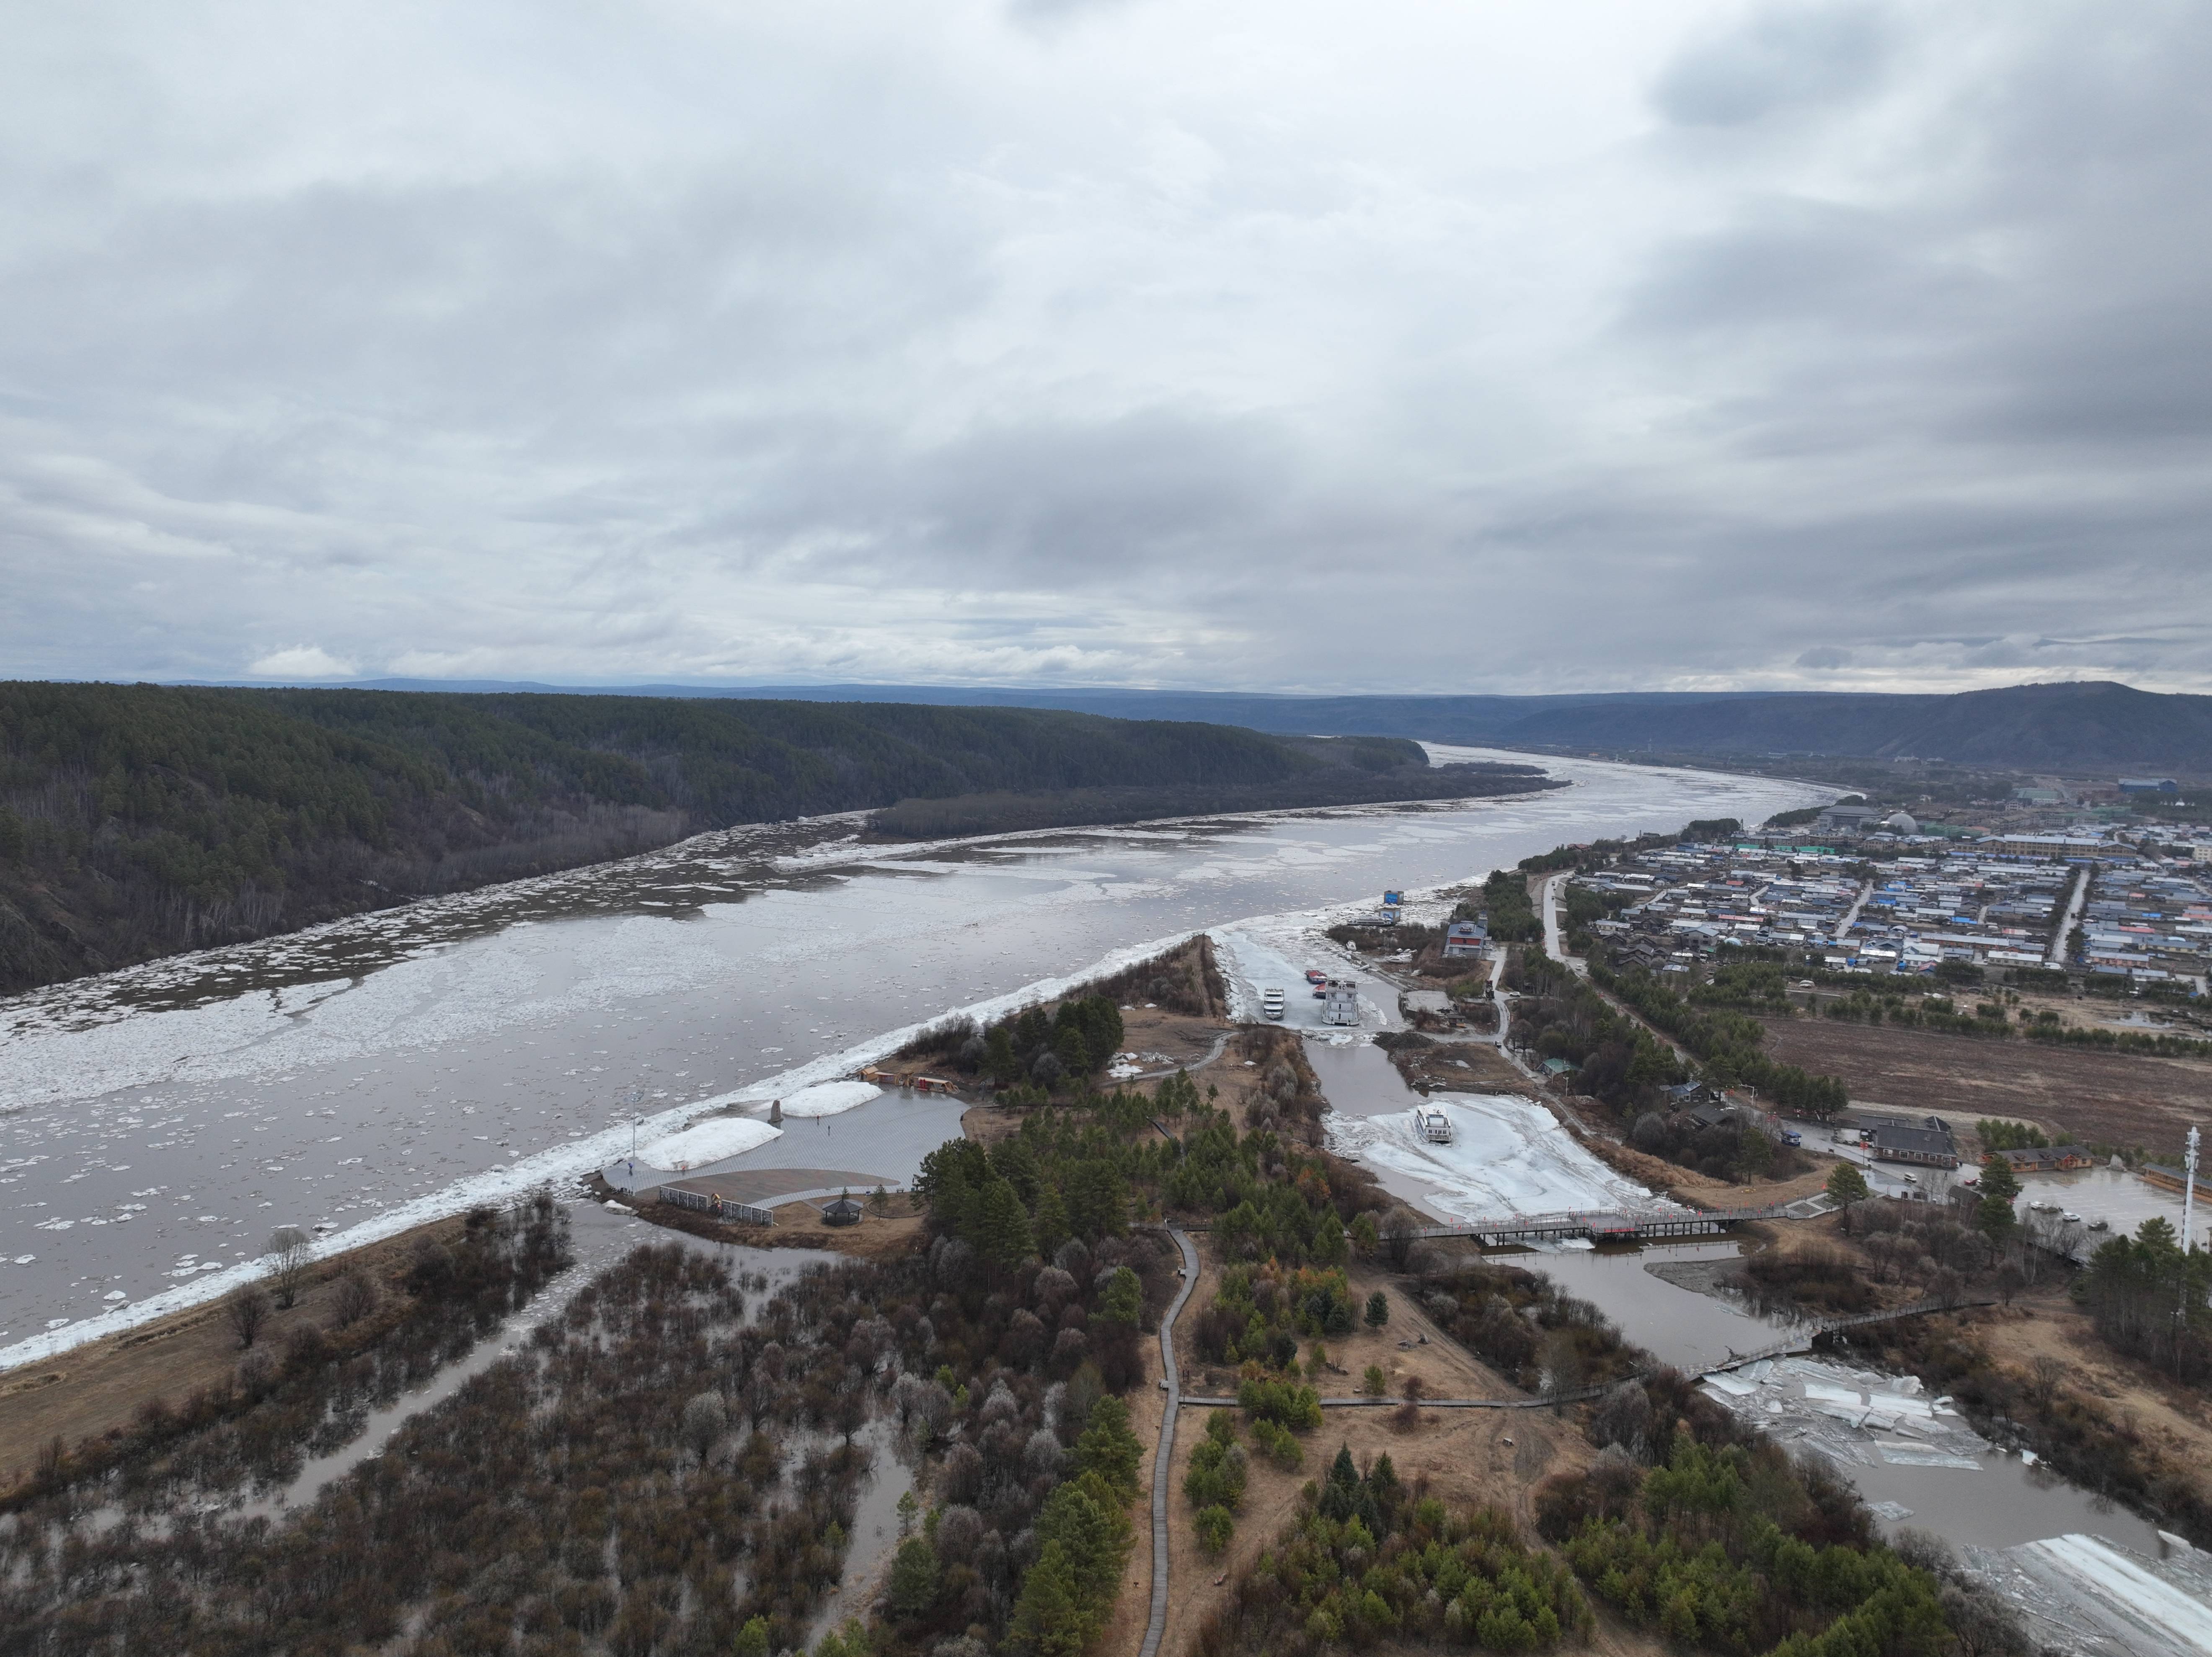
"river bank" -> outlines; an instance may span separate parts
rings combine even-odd
[[[1012,1008],[1210,926],[1285,914],[1326,920],[1370,906],[1382,889],[1438,889],[1571,839],[1676,828],[1693,816],[1764,815],[1820,791],[1756,780],[1563,761],[1549,768],[1572,786],[1537,797],[1403,811],[1378,808],[1001,838],[924,847],[861,847],[851,822],[800,825],[830,835],[796,850],[764,831],[732,831],[613,865],[513,883],[19,996],[0,1004],[0,1370],[226,1291],[279,1223],[328,1224],[340,1248],[606,1163],[632,1140],[716,1107],[842,1076],[951,1013]],[[185,1253],[220,1270],[174,1277]]]

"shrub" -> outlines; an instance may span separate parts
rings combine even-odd
[[[1233,1533],[1234,1520],[1228,1508],[1217,1505],[1201,1508],[1194,1518],[1194,1531],[1201,1547],[1208,1556],[1218,1556],[1224,1550]]]

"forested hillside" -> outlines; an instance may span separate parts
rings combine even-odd
[[[368,907],[647,850],[707,828],[930,798],[1145,788],[1168,800],[1193,787],[1240,810],[1239,789],[1275,804],[1434,792],[1418,747],[1370,739],[1335,745],[1203,724],[1124,720],[1031,709],[588,696],[240,689],[20,683],[0,684],[0,991],[12,991],[176,951],[264,935]]]
[[[1957,763],[2109,773],[2121,769],[2212,775],[2212,695],[2148,692],[2110,682],[2068,682],[1948,694],[1661,692],[1539,695],[1302,695],[1139,690],[836,686],[705,691],[698,686],[658,688],[679,696],[802,695],[818,701],[892,696],[920,703],[1068,708],[1127,719],[1199,719],[1282,732],[1384,733],[1456,744],[1725,756],[1939,756]]]

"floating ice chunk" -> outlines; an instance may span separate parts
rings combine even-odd
[[[1704,1376],[1704,1384],[1732,1397],[1747,1397],[1758,1392],[1758,1384],[1735,1375],[1721,1371]]]
[[[1844,1388],[1817,1381],[1808,1381],[1805,1385],[1805,1395],[1808,1400],[1863,1406],[1866,1401],[1863,1393],[1856,1388]]]
[[[125,1291],[114,1290],[103,1295],[103,1300],[110,1303],[115,1303],[125,1301],[128,1297]]]
[[[1868,1402],[1874,1407],[1891,1416],[1932,1417],[1933,1408],[1925,1399],[1899,1394],[1894,1392],[1879,1392],[1869,1394]]]
[[[1885,1501],[1869,1505],[1869,1511],[1877,1517],[1889,1522],[1900,1522],[1913,1516],[1914,1510],[1894,1502]]]
[[[1931,1446],[1915,1443],[1887,1442],[1877,1444],[1876,1449],[1884,1462],[1894,1466],[1957,1469],[1964,1471],[1981,1471],[1981,1462],[1972,1458],[1951,1454]]]
[[[2037,1559],[2067,1581],[2084,1599],[2098,1607],[2107,1618],[2136,1634],[2137,1649],[2212,1651],[2212,1607],[2147,1569],[2121,1550],[2097,1537],[2071,1533],[2026,1544],[2013,1552],[2024,1564]]]

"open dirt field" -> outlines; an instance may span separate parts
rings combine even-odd
[[[2183,1466],[2193,1469],[2200,1484],[2212,1468],[2212,1401],[2199,1392],[2172,1383],[2149,1366],[2115,1353],[2098,1338],[2087,1315],[2071,1302],[2062,1278],[2022,1297],[2009,1309],[1990,1308],[1969,1315],[1983,1348],[2002,1366],[2029,1374],[2038,1357],[2055,1357],[2064,1367],[2064,1387],[2094,1399],[2110,1415],[2131,1418],[2156,1449]]]
[[[1403,1428],[1396,1408],[1328,1411],[1322,1428],[1304,1436],[1304,1466],[1294,1472],[1280,1470],[1246,1443],[1251,1472],[1233,1537],[1221,1557],[1206,1556],[1192,1533],[1193,1509],[1180,1489],[1192,1449],[1205,1433],[1210,1410],[1186,1407],[1178,1433],[1170,1505],[1171,1599],[1163,1652],[1166,1657],[1184,1657],[1199,1627],[1226,1599],[1226,1584],[1295,1517],[1302,1487],[1321,1475],[1342,1444],[1363,1466],[1386,1452],[1405,1480],[1426,1477],[1435,1495],[1450,1504],[1496,1504],[1514,1514],[1534,1540],[1530,1492],[1549,1473],[1586,1466],[1595,1454],[1572,1421],[1540,1411],[1422,1411],[1418,1426]],[[1350,1272],[1359,1299],[1379,1287],[1392,1298],[1392,1316],[1383,1332],[1361,1331],[1326,1343],[1336,1369],[1315,1384],[1325,1396],[1352,1393],[1367,1364],[1382,1367],[1395,1394],[1410,1375],[1419,1375],[1432,1396],[1513,1397],[1517,1392],[1434,1327],[1388,1275],[1356,1266]],[[1601,1607],[1600,1627],[1589,1648],[1610,1657],[1644,1657],[1663,1648],[1607,1617]],[[1102,1641],[1101,1652],[1134,1653],[1146,1622],[1141,1608],[1130,1622],[1131,1593],[1125,1589],[1114,1633],[1133,1630],[1127,1642]],[[1200,1278],[1185,1314],[1187,1323],[1211,1302],[1218,1277],[1218,1265],[1202,1245]],[[1233,1375],[1187,1364],[1185,1393],[1233,1392]],[[1149,1565],[1133,1573],[1149,1592]]]
[[[1994,1041],[1903,1029],[1809,1019],[1768,1020],[1770,1053],[1778,1059],[1842,1078],[1852,1098],[1908,1111],[1954,1110],[1981,1117],[2024,1117],[2046,1123],[2081,1141],[2176,1151],[2189,1124],[2212,1119],[2212,1063],[2055,1047],[2028,1041]]]

